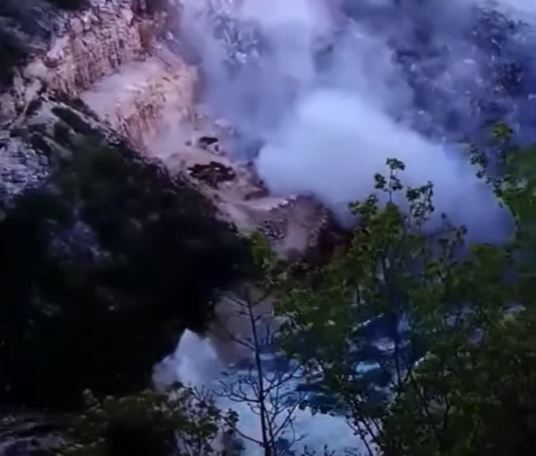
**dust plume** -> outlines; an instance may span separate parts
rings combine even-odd
[[[295,0],[189,1],[184,2],[184,32],[199,60],[204,76],[203,103],[217,115],[227,118],[240,131],[236,141],[239,158],[255,161],[258,173],[273,194],[311,194],[332,209],[343,223],[347,220],[347,203],[366,197],[373,190],[373,174],[385,171],[385,158],[399,158],[406,163],[405,182],[411,186],[433,181],[437,213],[446,212],[454,223],[468,226],[470,239],[493,241],[504,239],[512,228],[511,219],[485,183],[477,179],[460,142],[466,138],[483,142],[494,122],[505,121],[512,125],[521,142],[534,140],[533,123],[536,119],[536,95],[533,83],[536,67],[530,42],[534,35],[532,16],[520,12],[530,3],[511,0],[489,1],[389,0]],[[525,24],[517,19],[521,16],[528,18]]]

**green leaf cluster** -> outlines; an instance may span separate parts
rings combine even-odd
[[[530,214],[536,214],[536,209],[531,200],[534,189],[530,176],[531,166],[516,177],[524,176],[522,190],[512,185],[512,174],[503,179],[504,198],[523,227],[516,242],[504,248],[490,245],[466,245],[464,241],[465,228],[452,226],[444,215],[442,230],[431,235],[424,230],[433,210],[433,185],[429,183],[417,188],[404,187],[401,176],[405,165],[397,160],[387,160],[388,174],[375,176],[376,192],[364,201],[354,203],[351,208],[358,221],[350,244],[340,250],[329,265],[314,273],[305,281],[291,284],[292,291],[281,296],[283,311],[291,317],[287,327],[287,351],[305,364],[309,379],[331,400],[322,402],[322,407],[347,416],[350,426],[366,445],[370,454],[402,455],[488,455],[527,454],[535,445],[534,409],[529,398],[536,392],[536,346],[534,338],[535,311],[530,290],[535,287],[526,258],[535,250],[527,241],[533,233]],[[379,321],[386,337],[382,351],[370,345],[371,329]],[[363,372],[363,362],[376,366],[372,371]],[[509,424],[501,427],[501,420],[506,418]]]
[[[215,405],[211,397],[177,384],[172,393],[158,393],[151,391],[144,391],[135,395],[117,398],[109,396],[100,401],[88,391],[85,393],[86,403],[86,410],[75,419],[69,437],[70,442],[62,451],[61,456],[121,456],[125,455],[148,456],[166,456],[172,454],[179,456],[207,456],[216,454],[214,442],[219,432],[226,435],[232,435],[232,425],[235,419],[231,413],[224,414]]]

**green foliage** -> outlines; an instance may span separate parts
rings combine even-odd
[[[252,269],[259,286],[269,292],[274,288],[283,286],[288,272],[287,270],[288,266],[282,262],[272,248],[268,239],[261,232],[254,232],[249,239],[249,243],[251,251]]]
[[[433,236],[425,235],[423,228],[433,209],[433,188],[430,183],[418,188],[405,188],[399,176],[405,166],[397,160],[388,160],[388,177],[375,176],[377,193],[351,206],[359,221],[350,246],[338,253],[331,263],[302,284],[295,284],[291,293],[281,297],[285,311],[292,316],[286,330],[291,341],[286,350],[301,359],[311,377],[332,400],[329,407],[346,414],[355,433],[370,442],[368,452],[395,456],[442,455],[505,455],[509,446],[512,454],[523,454],[534,445],[534,425],[526,399],[536,392],[536,376],[533,302],[516,273],[521,265],[514,246],[505,250],[491,246],[473,246],[469,252],[463,241],[464,229],[450,226],[446,218],[443,231]],[[388,335],[391,346],[379,353],[370,347],[371,327],[379,322]],[[373,373],[364,374],[357,368],[365,361],[378,366]],[[510,421],[501,431],[500,419],[507,416]]]
[[[506,163],[506,171],[504,177],[498,182],[498,191],[500,195],[511,210],[517,222],[518,233],[518,237],[522,237],[523,242],[529,242],[533,243],[536,239],[530,239],[530,235],[535,233],[536,223],[536,216],[533,209],[536,208],[536,149],[532,148],[518,150],[508,156]]]
[[[153,364],[172,349],[184,327],[202,330],[210,319],[216,293],[241,276],[248,261],[247,246],[228,225],[215,220],[211,204],[184,184],[173,180],[157,166],[137,159],[129,150],[111,147],[97,139],[77,144],[71,159],[63,163],[47,185],[22,195],[12,210],[7,210],[0,224],[0,268],[2,272],[0,314],[0,395],[11,400],[51,405],[78,403],[84,389],[89,388],[100,394],[129,392],[146,386]]]
[[[218,433],[229,437],[233,434],[232,425],[236,420],[232,413],[223,414],[215,405],[212,398],[190,389],[179,386],[172,393],[164,394],[147,391],[131,396],[117,398],[108,397],[99,402],[91,393],[86,392],[86,410],[74,420],[71,432],[71,443],[61,452],[62,456],[167,456],[171,454],[178,456],[207,456],[216,454],[213,443]]]
[[[479,165],[479,174],[487,179],[494,187],[498,196],[508,208],[513,216],[516,224],[516,235],[513,245],[509,248],[518,255],[517,273],[526,293],[530,296],[535,278],[534,273],[536,269],[536,146],[522,147],[517,146],[514,140],[512,129],[507,124],[497,124],[493,129],[493,140],[492,145],[498,152],[498,165],[500,172],[499,178],[490,172],[490,165],[482,152],[474,147],[472,149],[473,162]]]
[[[460,341],[456,344],[448,340],[434,345],[433,350],[419,365],[415,372],[415,387],[408,389],[397,398],[384,422],[385,433],[382,448],[385,455],[402,456],[436,455],[485,456],[530,455],[536,444],[536,404],[534,400],[536,392],[536,320],[534,312],[523,311],[520,315],[507,317],[496,321],[477,345]]]

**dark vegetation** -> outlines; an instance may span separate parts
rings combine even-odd
[[[15,69],[25,57],[25,52],[12,42],[9,37],[5,36],[0,32],[0,89],[10,83],[13,77]]]
[[[223,415],[210,398],[180,387],[170,395],[146,392],[154,363],[172,350],[183,328],[203,330],[211,318],[217,292],[246,277],[278,295],[278,311],[289,319],[283,330],[287,355],[303,361],[308,407],[345,416],[356,436],[369,438],[369,456],[490,456],[529,455],[536,444],[536,310],[534,298],[536,262],[536,150],[516,148],[509,127],[498,124],[493,131],[494,161],[474,150],[475,159],[515,218],[518,228],[514,241],[504,246],[465,246],[463,229],[447,225],[439,237],[428,238],[419,228],[433,209],[433,185],[407,189],[403,183],[404,164],[394,159],[387,162],[388,176],[375,176],[376,190],[385,193],[391,202],[383,208],[373,196],[352,206],[361,221],[327,263],[310,264],[302,271],[294,271],[277,261],[268,244],[256,236],[249,246],[227,225],[215,220],[212,204],[180,181],[172,178],[159,166],[140,158],[123,143],[105,141],[81,113],[59,104],[52,110],[58,119],[54,127],[22,132],[49,160],[54,171],[47,182],[20,195],[14,203],[0,208],[0,394],[1,403],[76,411],[64,456],[146,456],[218,454],[211,445],[218,429],[228,429],[231,448],[236,444],[232,430],[236,415]],[[393,203],[396,192],[408,201],[409,214]],[[270,456],[287,454],[270,445],[263,454]],[[389,348],[374,346],[379,336],[388,341]],[[362,374],[357,368],[364,360],[372,367]],[[176,451],[176,439],[182,439],[181,450]]]
[[[518,223],[514,242],[501,246],[464,244],[464,228],[446,225],[439,237],[429,238],[420,228],[433,209],[433,187],[429,184],[414,189],[403,185],[404,164],[396,160],[388,160],[389,176],[375,176],[376,190],[387,196],[388,205],[381,207],[375,195],[352,206],[360,221],[354,231],[351,245],[337,253],[330,264],[304,282],[281,287],[284,312],[293,317],[288,328],[287,351],[301,360],[320,400],[311,400],[312,407],[345,415],[353,431],[368,442],[365,454],[391,456],[499,456],[531,454],[536,444],[536,308],[535,303],[536,175],[534,171],[535,148],[522,150],[511,143],[511,131],[500,125],[494,130],[496,150],[509,149],[501,161],[501,177],[490,180]],[[407,201],[407,210],[403,211],[393,202],[396,193]],[[357,369],[364,360],[370,366],[365,373]],[[374,344],[381,337],[383,347]]]
[[[533,454],[536,443],[536,333],[535,279],[536,177],[534,165],[536,150],[517,150],[505,162],[501,178],[492,182],[516,219],[518,230],[516,239],[509,245],[464,245],[464,228],[447,225],[439,237],[429,238],[419,228],[433,209],[433,185],[411,188],[403,185],[404,164],[394,159],[388,161],[389,175],[376,177],[376,189],[389,197],[387,206],[380,206],[375,195],[351,206],[361,220],[352,233],[352,241],[334,254],[330,263],[304,277],[295,277],[278,261],[261,235],[254,236],[252,254],[256,272],[255,279],[279,295],[278,309],[287,319],[282,335],[287,355],[301,359],[306,379],[307,404],[316,410],[344,416],[356,437],[355,452],[339,453],[326,450],[323,455],[361,454],[371,456],[526,456]],[[161,444],[169,441],[171,428],[176,428],[179,438],[193,431],[209,443],[204,454],[243,454],[218,452],[209,447],[214,434],[196,432],[219,423],[232,427],[236,416],[224,417],[213,407],[207,415],[192,407],[189,422],[174,419],[180,409],[172,396],[142,395],[90,403],[87,411],[81,414],[71,435],[73,440],[64,454],[72,456],[116,456],[127,454],[112,449],[118,435],[122,446],[144,438],[138,445],[154,455],[173,454]],[[259,444],[264,456],[319,454],[272,446],[264,438]],[[408,203],[407,213],[394,204],[394,195],[402,192]],[[370,351],[370,343],[380,336],[389,346]],[[375,366],[364,373],[357,369],[363,360]],[[179,456],[191,455],[179,447],[171,450]],[[167,431],[154,440],[153,432]],[[157,410],[174,411],[170,414],[153,413]],[[117,429],[130,429],[130,433],[117,433]],[[260,407],[253,398],[250,407]],[[496,130],[499,137],[505,130]]]
[[[226,431],[232,421],[232,415],[221,413],[210,398],[202,396],[190,389],[178,386],[172,399],[166,395],[147,391],[117,399],[108,397],[103,400],[99,400],[90,394],[86,394],[87,410],[74,421],[70,432],[73,443],[67,446],[62,453],[63,456],[167,456],[173,454],[180,456],[208,456],[217,454],[211,447],[211,442],[219,431]]]
[[[87,0],[46,0],[48,1],[54,5],[62,9],[69,10],[76,10],[81,8],[87,5],[88,4]]]
[[[214,219],[214,209],[204,198],[180,182],[173,180],[159,166],[139,160],[127,147],[113,147],[97,137],[87,137],[80,142],[64,122],[55,133],[71,143],[72,155],[54,158],[57,170],[47,184],[22,194],[12,208],[2,208],[0,222],[0,398],[32,405],[69,406],[78,404],[83,390],[90,387],[96,394],[125,393],[146,387],[154,363],[171,351],[183,328],[202,329],[209,321],[216,292],[241,276],[248,257],[245,245],[230,227]]]

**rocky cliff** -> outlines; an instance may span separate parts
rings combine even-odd
[[[83,111],[82,117],[86,117],[89,111],[79,99],[81,94],[102,78],[117,71],[121,66],[147,58],[160,23],[156,14],[151,16],[144,14],[139,2],[95,0],[79,11],[62,11],[45,1],[15,2],[9,0],[0,6],[1,33],[5,42],[10,44],[8,51],[18,56],[18,65],[14,65],[8,77],[4,77],[4,89],[0,94],[0,117],[1,133],[0,160],[2,164],[2,179],[0,183],[0,194],[7,199],[42,180],[47,174],[48,169],[46,156],[35,143],[50,141],[40,133],[54,125],[59,119],[54,114],[53,106],[60,100],[68,102],[75,111]],[[22,133],[27,125],[32,131],[30,139]],[[100,123],[94,117],[93,123]]]
[[[4,302],[0,308],[0,398],[40,405],[72,400],[83,386],[114,392],[137,388],[146,382],[152,364],[171,350],[183,327],[201,328],[204,322],[212,288],[224,288],[240,276],[243,248],[230,223],[243,233],[260,230],[267,235],[283,259],[301,259],[316,248],[330,226],[329,214],[313,200],[304,197],[284,199],[269,196],[249,163],[234,163],[231,143],[232,130],[222,119],[209,119],[196,108],[199,70],[181,54],[177,28],[180,5],[172,0],[89,0],[85,1],[41,0],[23,1],[3,0],[0,6],[0,55],[6,64],[0,72],[0,268],[3,279],[0,290]],[[1,413],[0,454],[30,454],[59,443],[55,425],[49,429],[44,421],[18,413]],[[141,348],[129,356],[133,340]],[[116,341],[117,328],[125,336]]]
[[[157,44],[166,24],[165,2],[152,2],[104,0],[81,2],[81,9],[59,9],[54,1],[0,1],[0,53],[2,60],[0,87],[0,296],[0,402],[7,407],[0,410],[0,455],[53,454],[61,438],[48,418],[20,411],[18,405],[37,407],[73,407],[85,386],[103,393],[118,393],[147,386],[154,363],[171,351],[185,326],[202,328],[209,317],[212,291],[226,287],[240,275],[236,268],[244,251],[233,229],[215,219],[216,207],[181,177],[171,175],[159,160],[147,156],[147,144],[156,139],[165,112],[171,112],[178,122],[190,115],[196,77],[195,69]],[[130,346],[139,347],[130,355]]]
[[[180,5],[173,1],[146,2],[139,0],[90,0],[81,10],[60,11],[45,1],[36,1],[21,5],[9,0],[0,8],[4,33],[14,45],[23,40],[27,43],[20,52],[25,55],[14,68],[11,80],[0,95],[0,124],[4,126],[0,145],[0,160],[3,166],[0,194],[5,199],[45,179],[49,170],[47,158],[38,145],[49,142],[39,131],[50,130],[58,120],[52,108],[57,101],[68,102],[72,109],[91,119],[97,126],[125,138],[139,153],[159,158],[173,173],[181,174],[216,204],[222,217],[247,232],[260,228],[269,235],[278,251],[286,258],[302,253],[315,244],[319,234],[328,224],[328,214],[314,202],[305,198],[286,200],[266,197],[264,189],[248,165],[237,165],[227,158],[233,154],[222,145],[230,131],[196,113],[197,69],[176,52]],[[226,168],[228,178],[221,180],[209,176]],[[220,147],[206,147],[213,137]],[[26,126],[31,126],[31,134],[20,135]]]

